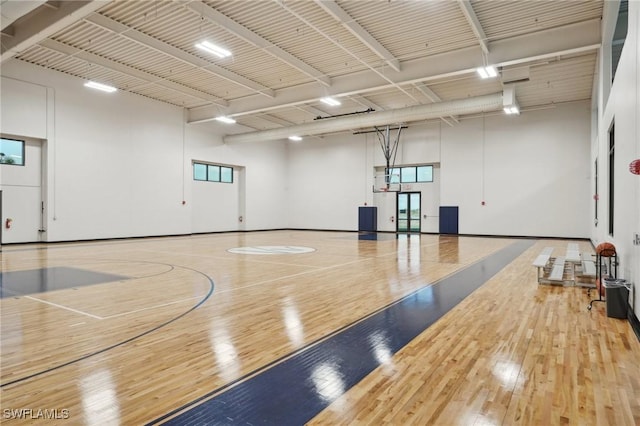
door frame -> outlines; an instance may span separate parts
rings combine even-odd
[[[422,216],[421,206],[422,202],[421,191],[401,191],[396,193],[396,233],[421,233],[421,224]],[[418,204],[419,214],[417,219],[413,219],[413,221],[418,221],[419,227],[419,231],[411,231],[411,223],[412,219],[410,218],[411,208],[411,194],[418,194],[419,200]],[[407,195],[407,230],[399,230],[400,217],[399,206],[399,200],[400,196],[405,194]]]

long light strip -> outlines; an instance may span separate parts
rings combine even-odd
[[[297,141],[302,141],[302,137],[293,135],[294,136],[289,136],[289,138],[288,139],[292,141],[299,142]]]
[[[117,88],[111,86],[96,82],[92,81],[89,81],[84,84],[85,87],[87,87],[99,90],[110,93],[117,91]]]
[[[324,97],[326,98],[321,98],[320,101],[328,105],[333,106],[337,106],[341,105],[341,102],[333,98],[329,97]]]
[[[478,73],[483,79],[492,78],[497,76],[497,71],[495,67],[493,66],[488,66],[484,67],[480,67],[476,69]]]
[[[228,124],[232,124],[236,123],[236,120],[230,117],[222,116],[221,116],[214,118],[218,121]]]
[[[225,58],[226,57],[231,56],[231,52],[225,49],[205,40],[201,42],[195,44],[196,47],[207,52],[215,55],[221,58]]]

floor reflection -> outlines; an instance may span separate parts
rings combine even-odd
[[[384,309],[298,352],[293,356],[275,364],[222,393],[211,392],[214,397],[183,411],[166,423],[178,425],[200,422],[204,419],[212,423],[224,423],[233,418],[233,424],[304,424],[330,405],[341,402],[343,393],[361,380],[373,370],[392,361],[393,355],[421,333],[533,244],[533,241],[519,241],[476,263],[430,286],[424,287],[390,305]],[[508,381],[514,375],[509,373]]]

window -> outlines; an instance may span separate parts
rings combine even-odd
[[[233,169],[228,167],[221,167],[221,182],[228,183],[232,183],[233,181]]]
[[[0,164],[14,165],[23,166],[25,165],[25,142],[22,140],[17,140],[1,138],[0,141]]]
[[[614,186],[615,156],[614,158],[615,150],[615,124],[612,124],[611,128],[609,132],[609,233],[612,237],[614,234]]]
[[[400,183],[416,183],[433,182],[433,165],[421,165],[419,166],[408,166],[389,169],[388,176],[389,174],[389,183],[395,184]]]
[[[206,165],[197,163],[194,163],[194,180],[207,180],[207,169]]]
[[[220,166],[212,165],[208,165],[207,168],[207,180],[209,181],[216,182],[220,182]]]
[[[233,169],[234,168],[220,165],[199,163],[194,162],[193,165],[194,180],[214,182],[233,183]]]
[[[612,43],[612,55],[611,53],[612,61],[612,82],[615,77],[622,50],[627,36],[628,24],[628,0],[622,0],[619,7],[618,16],[614,32]]]
[[[433,166],[418,166],[417,169],[417,182],[433,182]]]
[[[401,174],[400,178],[402,183],[407,183],[416,182],[416,167],[405,167],[401,168]]]

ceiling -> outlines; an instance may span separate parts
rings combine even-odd
[[[2,0],[2,62],[17,59],[85,79],[113,85],[117,89],[185,108],[189,123],[208,122],[221,115],[234,117],[236,124],[218,124],[225,133],[232,134],[305,126],[323,117],[389,111],[501,93],[506,84],[515,84],[515,96],[522,112],[591,98],[604,1],[508,1],[478,0],[443,1],[279,0],[213,1],[209,0],[139,1],[42,1]],[[206,39],[232,52],[230,57],[219,59],[197,48],[195,44]],[[455,126],[464,114],[464,110],[449,110],[427,117]],[[499,77],[484,80],[474,71],[480,65],[497,65]],[[334,108],[319,101],[329,95],[342,103]]]

